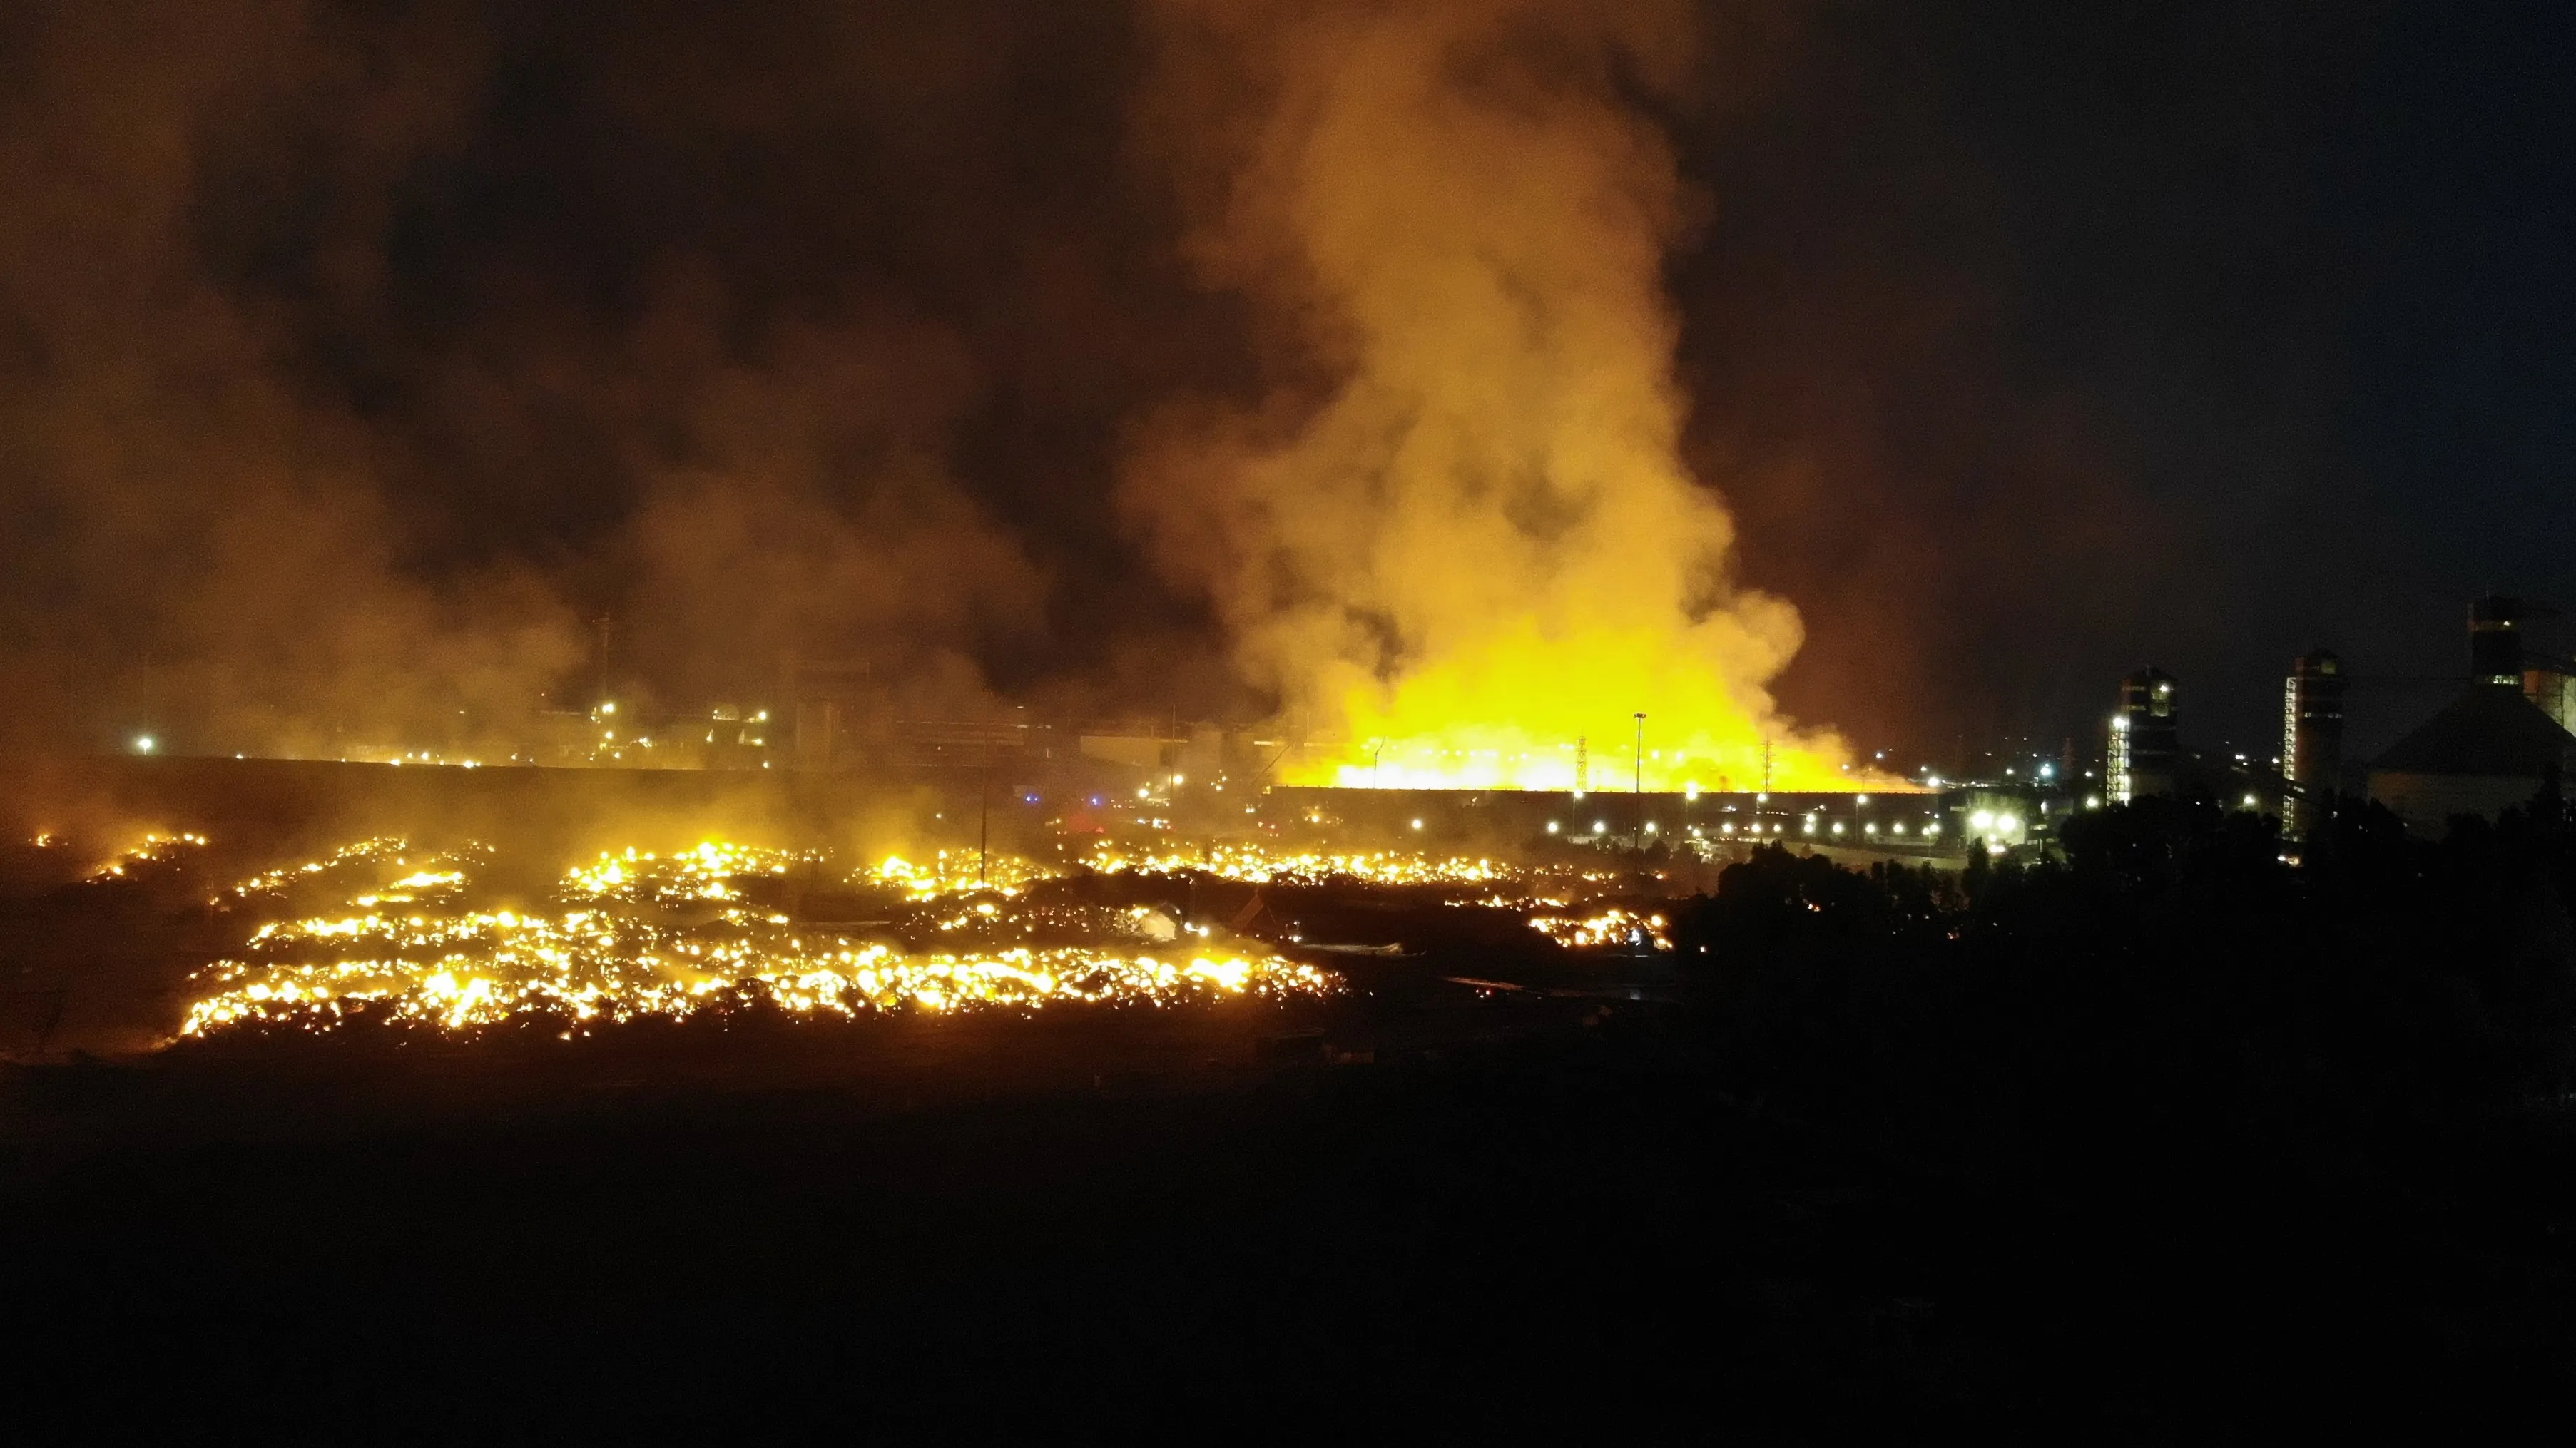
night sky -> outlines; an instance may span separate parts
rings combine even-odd
[[[1256,303],[1193,264],[1159,11],[1096,3],[418,4],[62,2],[0,11],[0,663],[14,744],[107,743],[144,724],[203,749],[303,737],[320,716],[487,708],[582,677],[591,616],[615,615],[621,687],[677,705],[759,688],[782,648],[868,656],[926,700],[1011,698],[1062,713],[1261,713],[1204,595],[1155,560],[1119,484],[1141,426],[1183,397],[1253,398],[1301,382]],[[2576,10],[2551,4],[2105,4],[1707,5],[1680,73],[1636,79],[1629,100],[1670,136],[1694,211],[1668,262],[1691,468],[1736,514],[1742,578],[1798,605],[1807,642],[1776,688],[1785,710],[1870,748],[1946,752],[1959,737],[2093,735],[2120,673],[2153,661],[2183,678],[2190,738],[2269,744],[2286,660],[2324,643],[2367,680],[2457,674],[2465,600],[2493,588],[2576,604],[2571,238]]]

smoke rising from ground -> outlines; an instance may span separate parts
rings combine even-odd
[[[883,73],[906,32],[889,21],[834,29],[828,9],[774,12],[687,56],[631,43],[651,9],[518,11],[224,0],[23,7],[1,23],[0,306],[0,687],[12,698],[7,744],[112,746],[152,733],[165,749],[323,754],[411,745],[471,751],[511,738],[540,702],[585,706],[599,689],[592,618],[616,617],[613,685],[687,702],[761,695],[785,651],[866,661],[928,709],[971,708],[985,696],[976,648],[1031,626],[1041,575],[949,469],[955,429],[983,382],[960,336],[857,265],[765,276],[760,241],[707,232],[732,220],[703,189],[763,144],[829,162],[821,139],[896,101],[935,111],[940,80],[892,88]],[[865,195],[831,201],[812,229],[847,233]],[[755,83],[783,48],[802,58],[764,92]]]
[[[1597,6],[1501,0],[1398,6],[1168,3],[1159,10],[1173,32],[1148,135],[1214,141],[1175,159],[1197,206],[1193,254],[1213,281],[1254,292],[1300,367],[1259,407],[1175,409],[1143,434],[1126,496],[1168,568],[1205,586],[1234,633],[1240,662],[1292,712],[1394,754],[1341,777],[1565,785],[1575,777],[1578,740],[1625,755],[1633,712],[1648,714],[1664,758],[1649,765],[1659,784],[1763,778],[1765,741],[1777,740],[1779,777],[1831,782],[1839,749],[1829,738],[1797,739],[1765,691],[1801,643],[1794,608],[1735,581],[1729,514],[1679,458],[1686,402],[1671,378],[1678,319],[1661,283],[1664,254],[1686,229],[1693,200],[1663,135],[1622,92],[1686,70],[1691,16],[1682,5]]]
[[[919,712],[974,712],[1002,695],[1061,717],[1293,717],[1367,736],[1419,714],[1502,712],[1614,769],[1631,712],[1669,749],[1691,715],[1766,722],[1770,699],[1923,763],[1998,732],[2093,735],[2107,681],[2153,657],[2267,730],[2281,661],[2324,640],[2401,675],[2453,667],[2458,597],[2494,586],[2559,598],[2560,358],[2554,213],[2496,199],[2563,193],[2564,148],[2491,138],[2553,135],[2557,11],[2476,27],[2261,7],[1817,7],[1802,0],[1385,6],[1072,0],[621,0],[27,0],[0,13],[0,749],[113,747],[148,729],[179,750],[331,753],[371,741],[445,748],[598,689],[593,618],[615,616],[614,689],[675,708],[759,697],[788,649],[920,683]],[[1687,678],[1658,679],[1613,645],[1659,639]],[[1478,661],[1544,657],[1540,695]]]
[[[197,250],[204,228],[220,225],[200,188],[221,136],[258,136],[261,108],[296,87],[347,100],[291,6],[58,7],[19,9],[0,44],[9,72],[0,97],[0,427],[0,476],[12,522],[0,538],[0,686],[12,700],[10,734],[57,739],[69,720],[198,723],[206,741],[319,750],[332,730],[500,711],[567,657],[570,639],[542,585],[506,565],[432,581],[403,575],[384,495],[382,440],[346,411],[314,404],[276,365],[277,319],[209,281]],[[434,98],[396,86],[341,117],[350,130],[343,163],[368,168],[412,144]]]

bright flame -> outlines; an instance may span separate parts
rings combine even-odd
[[[1337,747],[1282,762],[1287,784],[1565,790],[1577,785],[1580,747],[1596,786],[1821,791],[1880,786],[1829,732],[1802,731],[1780,717],[1767,690],[1803,641],[1795,608],[1736,581],[1731,517],[1680,456],[1684,399],[1671,374],[1678,323],[1661,281],[1664,254],[1692,211],[1668,140],[1620,82],[1687,84],[1690,12],[1675,0],[1606,7],[1572,0],[1429,0],[1377,6],[1226,6],[1165,0],[1158,12],[1175,31],[1171,130],[1210,149],[1181,168],[1223,175],[1192,230],[1191,253],[1212,280],[1251,292],[1287,320],[1273,346],[1325,380],[1306,395],[1243,410],[1184,409],[1143,439],[1126,477],[1126,501],[1151,526],[1165,563],[1202,583],[1235,633],[1241,667]],[[1641,762],[1634,724],[1642,712],[1651,741]]]
[[[268,920],[252,931],[242,951],[203,970],[181,1033],[194,1036],[257,1023],[323,1031],[357,1012],[459,1032],[533,1014],[579,1023],[684,1015],[753,996],[795,1014],[854,1015],[892,1010],[1032,1009],[1063,1004],[1167,1005],[1232,996],[1325,995],[1339,987],[1331,974],[1262,950],[1173,952],[1140,937],[1125,915],[1026,905],[1020,891],[1047,872],[1026,860],[993,860],[992,884],[978,884],[973,858],[943,852],[920,864],[896,858],[827,883],[884,892],[914,938],[942,942],[935,950],[853,935],[754,905],[748,883],[820,867],[820,857],[718,841],[669,855],[628,849],[570,868],[540,909],[478,908],[466,903],[472,872],[491,852],[480,845],[444,854],[413,854],[401,839],[373,839],[245,881],[234,893],[245,904],[381,879],[336,912]]]

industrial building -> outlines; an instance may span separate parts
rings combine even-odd
[[[2527,642],[2527,624],[2548,616],[2546,610],[2516,598],[2490,594],[2472,603],[2469,618],[2469,678],[2461,694],[2371,762],[2368,795],[2394,812],[2414,832],[2439,836],[2456,816],[2493,818],[2506,808],[2527,804],[2545,788],[2559,788],[2576,758],[2576,737],[2567,727],[2571,667],[2567,661],[2545,655]]]
[[[2345,677],[2338,656],[2321,648],[2295,661],[2285,684],[2281,772],[2287,786],[2282,814],[2284,836],[2302,840],[2329,814],[2340,791],[2343,751]]]
[[[2179,741],[2177,681],[2162,669],[2151,666],[2123,680],[2118,708],[2110,719],[2106,756],[2106,793],[2113,802],[2128,803],[2139,797],[2175,794],[2182,759]]]

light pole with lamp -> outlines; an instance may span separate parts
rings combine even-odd
[[[1636,819],[1633,835],[1635,848],[1643,850],[1645,826],[1642,797],[1643,727],[1647,714],[1641,711],[1634,714],[1636,730],[1634,768],[1632,787],[1636,812]]]

